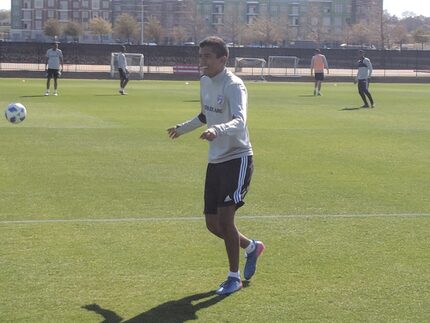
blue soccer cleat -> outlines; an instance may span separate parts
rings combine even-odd
[[[265,248],[264,244],[260,241],[253,240],[254,244],[255,242],[255,247],[254,251],[250,253],[246,253],[246,261],[244,269],[244,277],[246,280],[250,280],[255,273],[256,269],[256,263],[258,258],[263,252]]]
[[[241,289],[242,287],[242,281],[238,278],[232,277],[228,277],[226,281],[223,282],[220,286],[215,292],[218,295],[228,295],[233,293]]]

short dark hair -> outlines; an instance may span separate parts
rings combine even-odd
[[[227,46],[223,39],[219,37],[215,36],[210,36],[202,40],[199,44],[199,48],[208,47],[210,47],[216,55],[217,58],[224,57],[222,56],[228,57],[229,55],[229,51]]]

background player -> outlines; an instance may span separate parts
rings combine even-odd
[[[119,93],[122,95],[126,95],[125,88],[129,81],[129,73],[127,64],[126,55],[125,57],[126,47],[122,45],[121,50],[121,51],[118,55],[118,68],[120,79],[120,86]]]
[[[58,83],[58,79],[62,72],[64,68],[63,59],[63,55],[62,51],[58,47],[59,42],[55,42],[52,44],[52,48],[48,49],[46,55],[45,69],[47,73],[47,79],[45,96],[48,96],[50,93],[50,81],[52,77],[54,80],[54,96],[58,95],[57,89]],[[59,69],[61,64],[61,70]]]
[[[326,57],[322,54],[321,53],[319,49],[315,49],[315,53],[311,60],[311,77],[314,73],[315,74],[315,78],[314,95],[316,95],[320,96],[321,94],[321,88],[322,82],[324,79],[324,69],[326,69],[327,73],[328,74],[329,74],[329,70],[327,61]]]
[[[364,51],[360,49],[359,54],[359,59],[357,63],[358,69],[356,78],[354,83],[358,82],[358,90],[359,94],[362,99],[364,104],[361,108],[370,108],[366,97],[369,98],[370,103],[372,108],[374,108],[374,102],[371,94],[369,91],[369,84],[373,69],[370,59],[366,57]]]

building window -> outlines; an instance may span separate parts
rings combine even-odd
[[[299,17],[291,17],[291,26],[299,26]]]
[[[47,15],[48,18],[54,18],[55,16],[55,11],[52,10],[48,10]]]
[[[93,0],[92,3],[92,9],[97,10],[101,9],[100,8],[100,1],[98,0]]]
[[[109,9],[110,7],[109,1],[103,1],[102,4],[102,8],[105,9]]]
[[[38,30],[42,30],[42,21],[35,21],[35,29]]]
[[[330,26],[331,24],[331,18],[329,17],[323,17],[323,26]]]
[[[224,12],[224,3],[214,3],[213,6],[213,14],[223,14]]]
[[[223,24],[223,16],[221,15],[213,15],[213,24],[219,25],[217,24]]]
[[[89,2],[87,0],[83,0],[85,1],[82,1],[82,8],[89,8]]]
[[[68,10],[68,1],[60,1],[59,5],[59,9],[62,10]]]
[[[334,9],[335,13],[339,14],[343,12],[343,4],[337,3],[336,5],[335,3]]]
[[[258,15],[259,11],[259,4],[254,2],[250,3],[247,3],[247,14],[250,15]]]
[[[35,10],[35,19],[42,19],[42,10]]]
[[[53,8],[55,4],[55,1],[53,0],[49,0],[47,1],[47,5],[49,8]]]
[[[299,15],[299,6],[292,6],[291,9],[291,14],[294,15]]]
[[[31,16],[32,12],[30,11],[24,11],[23,14],[23,19],[27,20],[31,20],[32,18],[32,14]]]
[[[35,0],[34,4],[34,8],[38,8],[39,9],[43,8],[43,0]]]
[[[63,21],[67,21],[68,19],[68,12],[66,11],[60,11],[59,14],[59,20]]]

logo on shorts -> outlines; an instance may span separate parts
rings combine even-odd
[[[219,105],[223,103],[224,99],[225,98],[221,95],[218,95],[217,98],[217,102]]]
[[[224,202],[229,202],[233,200],[229,197],[231,196],[227,196],[224,200]]]

